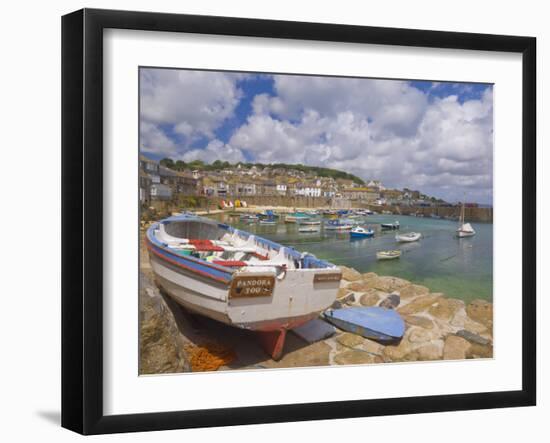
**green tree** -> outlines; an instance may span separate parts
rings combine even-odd
[[[164,158],[160,161],[160,165],[172,169],[174,169],[174,161],[170,158]]]
[[[175,169],[179,171],[182,171],[186,169],[187,167],[186,163],[185,162],[181,160],[177,160],[175,163]]]

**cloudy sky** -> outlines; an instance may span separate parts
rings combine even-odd
[[[188,161],[199,159],[209,162],[216,160],[299,163],[335,168],[353,173],[364,179],[380,179],[388,187],[407,187],[454,202],[464,199],[487,204],[492,204],[493,122],[493,90],[492,85],[283,75],[259,75],[235,73],[143,68],[140,72],[140,150],[156,160],[166,157]]]

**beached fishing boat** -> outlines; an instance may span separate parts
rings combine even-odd
[[[257,331],[264,347],[275,360],[281,357],[287,331],[307,322],[329,307],[335,300],[342,274],[339,268],[310,254],[301,252],[221,223],[191,214],[182,214],[152,224],[145,235],[151,266],[157,281],[163,290],[189,311],[200,314],[235,327]]]
[[[374,230],[358,226],[353,228],[350,232],[350,237],[353,238],[366,238],[373,237],[375,233]]]
[[[381,223],[381,225],[380,225],[382,229],[388,229],[392,230],[399,229],[400,227],[399,221],[395,221],[394,223]]]
[[[370,339],[385,343],[398,341],[403,335],[405,331],[405,325],[403,320],[399,314],[394,310],[380,307],[351,307],[342,309],[328,310],[323,315],[324,319],[341,329],[364,337]]]
[[[396,234],[395,238],[397,242],[413,242],[417,241],[421,238],[421,234],[419,233],[414,232],[408,232],[410,233]]]
[[[389,251],[378,251],[376,254],[377,259],[380,260],[387,260],[396,259],[400,257],[401,255],[401,251],[399,250],[391,250]]]
[[[461,238],[474,236],[476,233],[474,229],[471,225],[470,223],[465,223],[465,205],[466,204],[462,203],[460,216],[459,221],[459,226],[456,232],[457,237]]]
[[[325,230],[334,231],[348,231],[352,229],[354,225],[342,223],[340,221],[336,220],[330,220],[325,223],[324,228]]]

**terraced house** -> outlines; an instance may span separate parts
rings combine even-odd
[[[376,188],[372,187],[349,187],[341,190],[340,192],[343,197],[349,200],[361,201],[368,202],[374,202],[380,198],[380,192]]]

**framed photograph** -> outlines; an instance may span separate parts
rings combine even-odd
[[[62,36],[63,285],[62,298],[62,426],[83,434],[93,434],[536,405],[536,396],[536,153],[535,38],[236,18],[83,9],[62,17]]]

